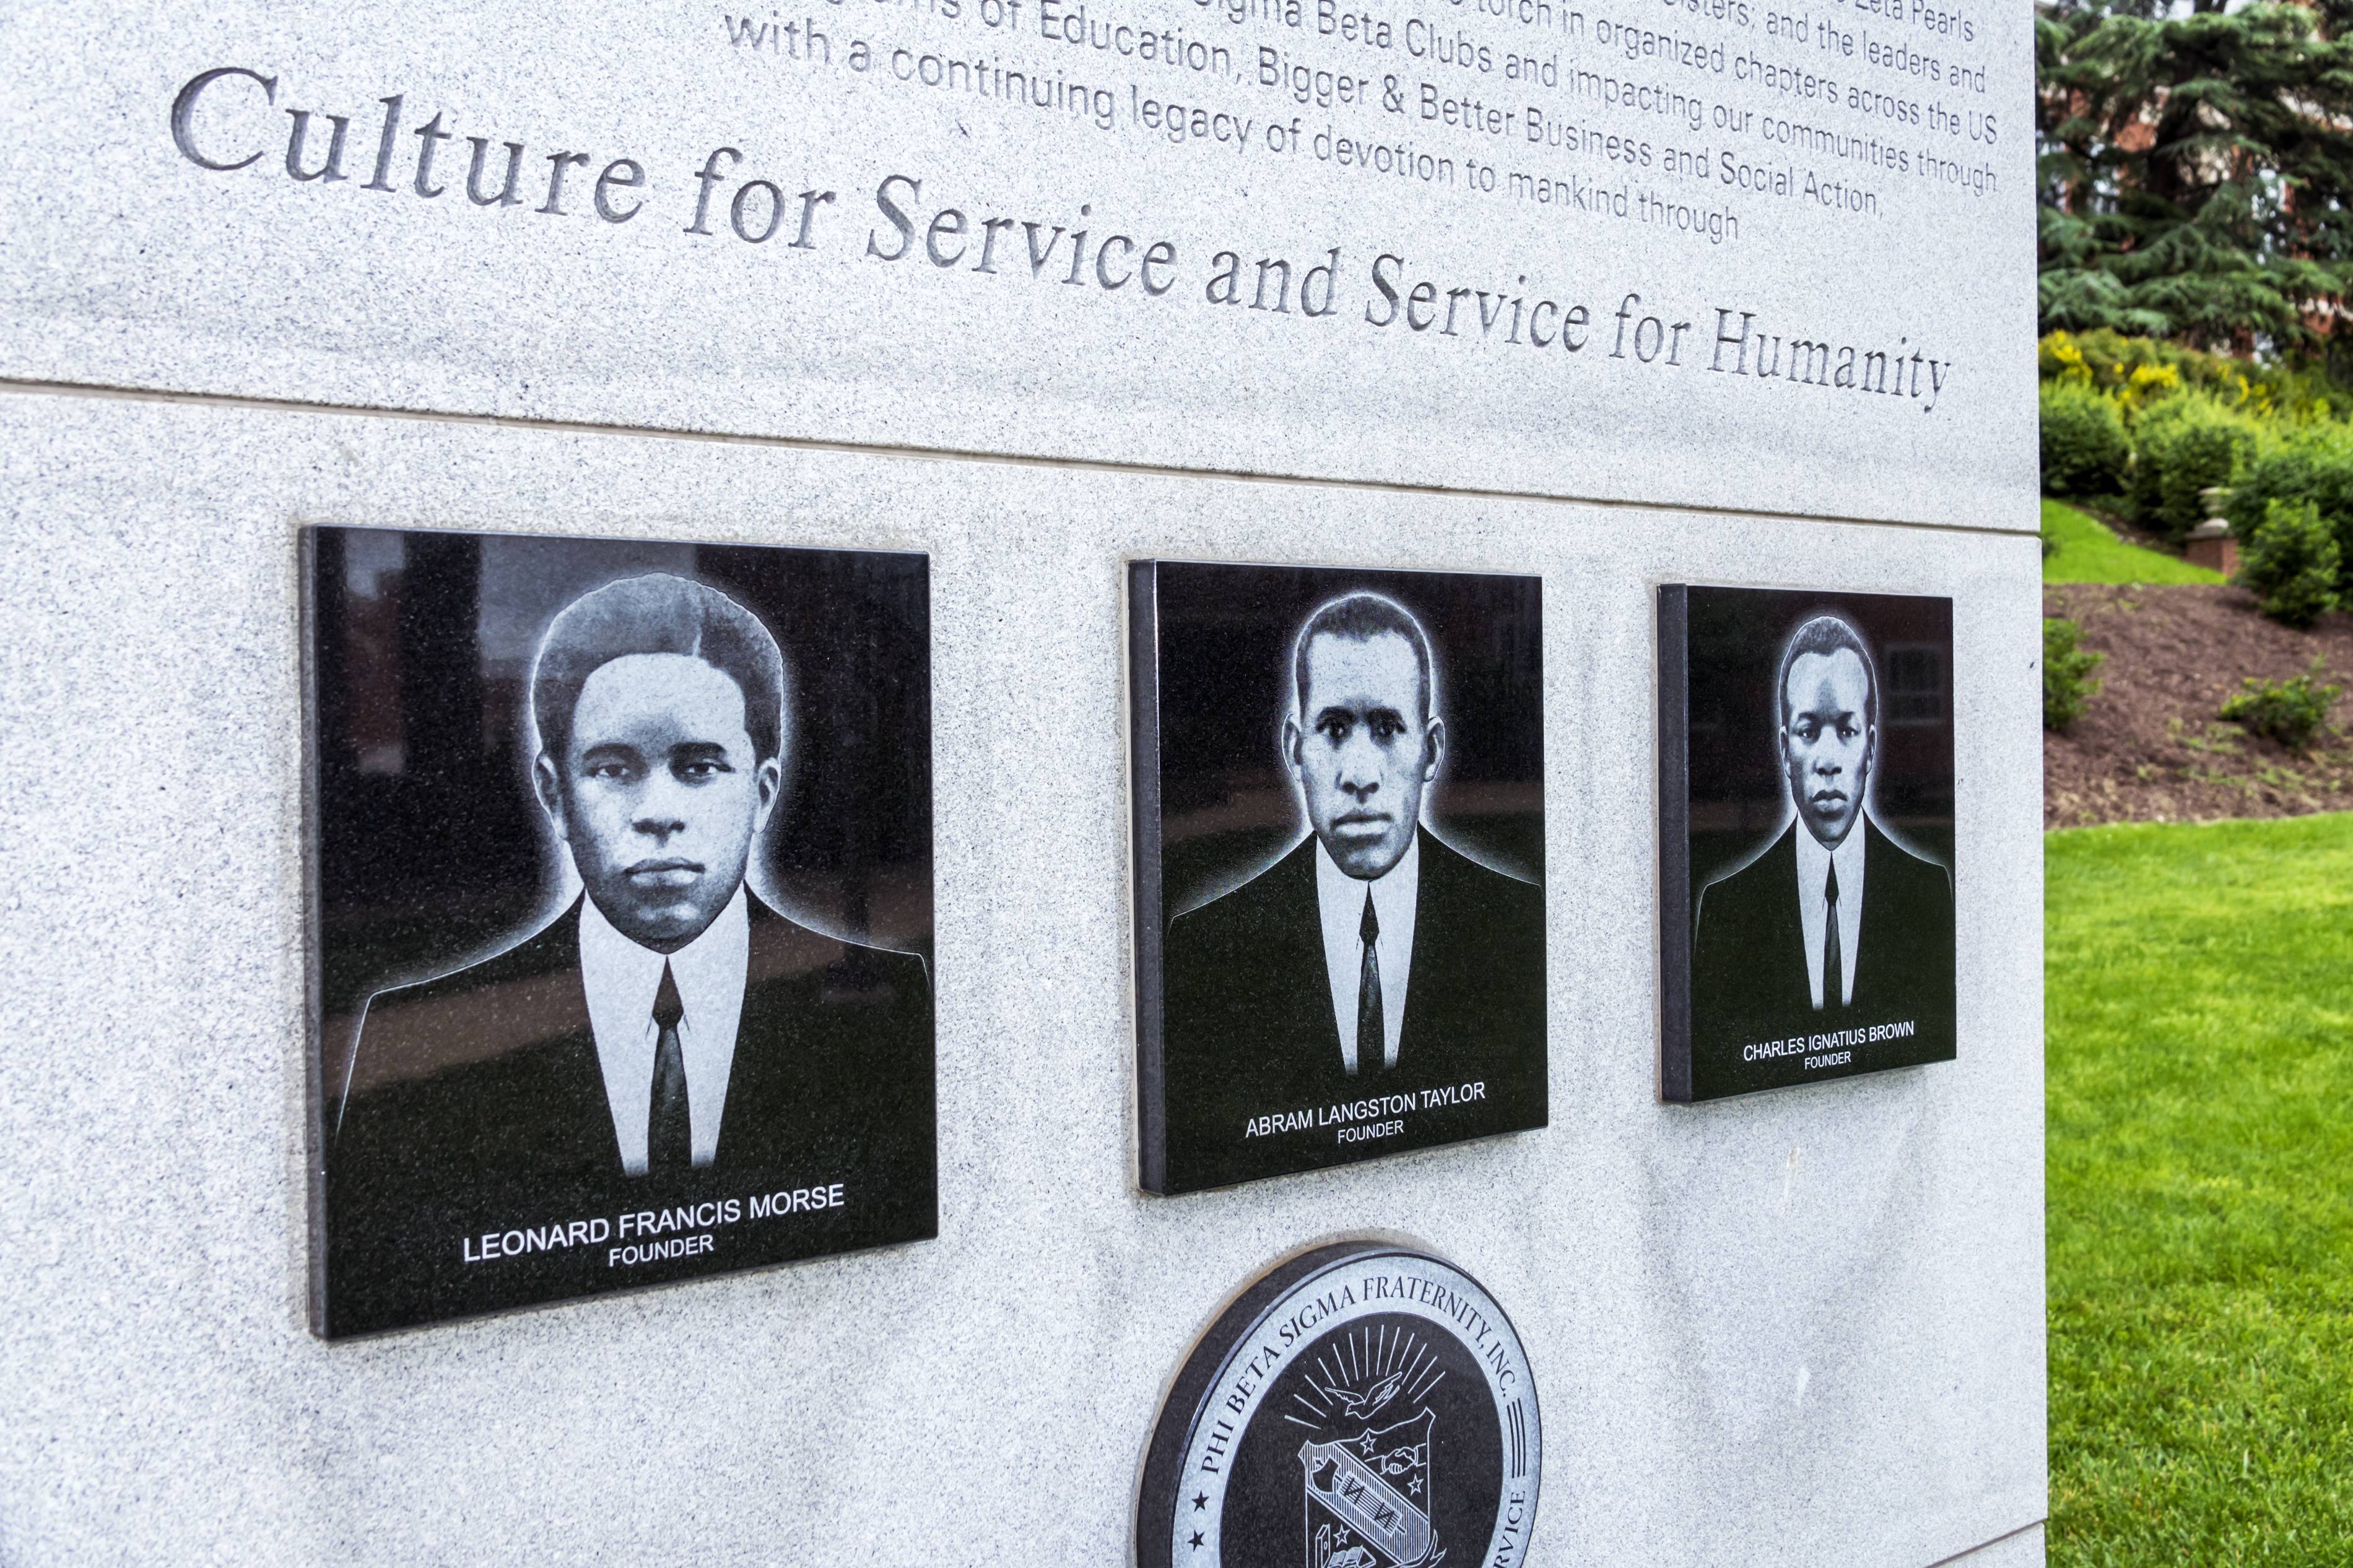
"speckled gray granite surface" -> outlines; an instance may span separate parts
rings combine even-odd
[[[1164,1379],[1227,1289],[1311,1238],[1373,1227],[1419,1236],[1474,1272],[1512,1311],[1541,1382],[1546,1461],[1535,1563],[1919,1568],[2028,1527],[2044,1513],[2037,551],[2029,537],[826,452],[745,445],[16,393],[0,397],[0,669],[14,700],[0,734],[0,1026],[9,1042],[0,1118],[0,1559],[14,1563],[1119,1563],[1138,1461]],[[923,549],[934,564],[942,1235],[934,1243],[330,1348],[305,1331],[304,1016],[296,528],[319,521]],[[1133,1191],[1121,562],[1144,554],[1541,572],[1546,584],[1552,1127],[1543,1131],[1171,1202]],[[1684,578],[1948,594],[1956,600],[1961,1054],[1956,1062],[1693,1109],[1655,1100],[1653,584]],[[2032,1531],[1982,1556],[2003,1568],[2041,1560]],[[535,310],[557,296],[524,255]]]
[[[2030,7],[1690,0],[1593,6],[1567,0],[857,0],[779,8],[729,0],[642,0],[429,7],[391,0],[121,0],[100,14],[66,0],[15,0],[0,11],[0,184],[11,195],[0,251],[0,376],[1208,468],[2002,528],[2032,526],[2034,289]]]
[[[2042,1568],[2046,1559],[2046,1532],[2044,1525],[2037,1524],[1950,1560],[1951,1568]]]

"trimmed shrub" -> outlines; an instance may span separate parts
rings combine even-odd
[[[2223,720],[2238,723],[2253,733],[2268,736],[2293,750],[2303,751],[2321,730],[2342,690],[2339,685],[2322,683],[2317,679],[2326,672],[2322,659],[2316,658],[2307,672],[2284,681],[2259,681],[2251,678],[2243,681],[2241,691],[2224,702],[2219,714]]]
[[[2261,612],[2284,625],[2304,629],[2337,604],[2336,590],[2341,559],[2337,542],[2312,502],[2274,499],[2266,504],[2264,517],[2243,545],[2238,582],[2261,596]]]
[[[2073,381],[2041,383],[2040,402],[2042,480],[2043,492],[2061,496],[2106,496],[2121,491],[2130,453],[2122,416],[2113,399],[2085,384]]]
[[[2046,381],[2039,394],[2042,407],[2042,491],[2051,496],[2112,496],[2125,487],[2125,464],[2132,460],[2132,448],[2125,440],[2125,417],[2111,400],[2077,381]]]
[[[2353,599],[2353,434],[2339,426],[2319,426],[2282,442],[2260,455],[2233,487],[2226,511],[2234,534],[2244,545],[2262,521],[2272,500],[2314,503],[2337,543],[2340,562],[2337,589],[2340,604]]]
[[[2046,617],[2043,624],[2043,723],[2047,730],[2063,732],[2083,713],[2090,700],[2099,692],[2102,683],[2093,673],[2106,656],[2080,647],[2081,627],[2071,619]]]
[[[2255,434],[2240,421],[2220,418],[2184,424],[2163,458],[2165,468],[2159,486],[2161,499],[2157,521],[2168,538],[2179,542],[2206,518],[2202,491],[2210,487],[2230,486],[2256,452]]]
[[[2136,520],[2178,542],[2204,518],[2200,492],[2208,487],[2230,486],[2258,452],[2258,421],[2226,407],[2203,395],[2186,394],[2168,398],[2134,417],[2127,430],[2135,449],[2126,493]]]
[[[2125,494],[2134,521],[2155,527],[2161,502],[2163,460],[2160,454],[2168,449],[2177,427],[2196,416],[2197,398],[2179,395],[2160,403],[2136,416],[2128,428],[2133,451]]]

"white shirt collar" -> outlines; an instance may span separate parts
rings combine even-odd
[[[1316,882],[1328,981],[1345,1070],[1353,1076],[1358,1069],[1357,1023],[1363,953],[1361,924],[1368,888],[1379,929],[1375,944],[1380,984],[1384,1029],[1383,1061],[1389,1068],[1397,1064],[1409,973],[1418,900],[1419,831],[1418,826],[1407,851],[1388,872],[1370,883],[1349,876],[1337,866],[1319,837],[1315,841]]]
[[[659,1032],[651,1015],[665,962],[670,969],[683,1009],[678,1030],[687,1080],[693,1164],[704,1166],[714,1157],[748,975],[748,896],[741,885],[720,914],[692,942],[668,956],[632,942],[611,926],[591,898],[583,897],[579,931],[582,976],[607,1100],[626,1173],[634,1175],[646,1172],[652,1078]]]
[[[1842,984],[1840,1005],[1852,1003],[1858,967],[1858,950],[1864,888],[1867,814],[1861,814],[1835,853],[1825,848],[1800,819],[1795,826],[1800,913],[1812,1005],[1819,1010],[1823,1005],[1828,871],[1835,863],[1839,889],[1840,943]]]

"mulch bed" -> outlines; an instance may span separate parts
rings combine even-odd
[[[2219,720],[2219,709],[2247,677],[2277,680],[2304,672],[2318,655],[2335,681],[2353,688],[2353,616],[2332,613],[2307,633],[2290,630],[2259,616],[2253,595],[2234,586],[2073,584],[2045,586],[2045,616],[2072,617],[2083,627],[2083,645],[2108,656],[2096,673],[2104,687],[2067,734],[2044,736],[2046,828],[2134,820],[2168,822],[2291,816],[2353,807],[2353,744],[2334,726],[2302,754]]]

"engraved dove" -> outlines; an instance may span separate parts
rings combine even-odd
[[[1318,1388],[1318,1392],[1336,1405],[1344,1418],[1350,1420],[1369,1419],[1386,1406],[1398,1393],[1405,1380],[1405,1373],[1401,1370],[1388,1374],[1361,1393],[1354,1392],[1335,1386]]]

